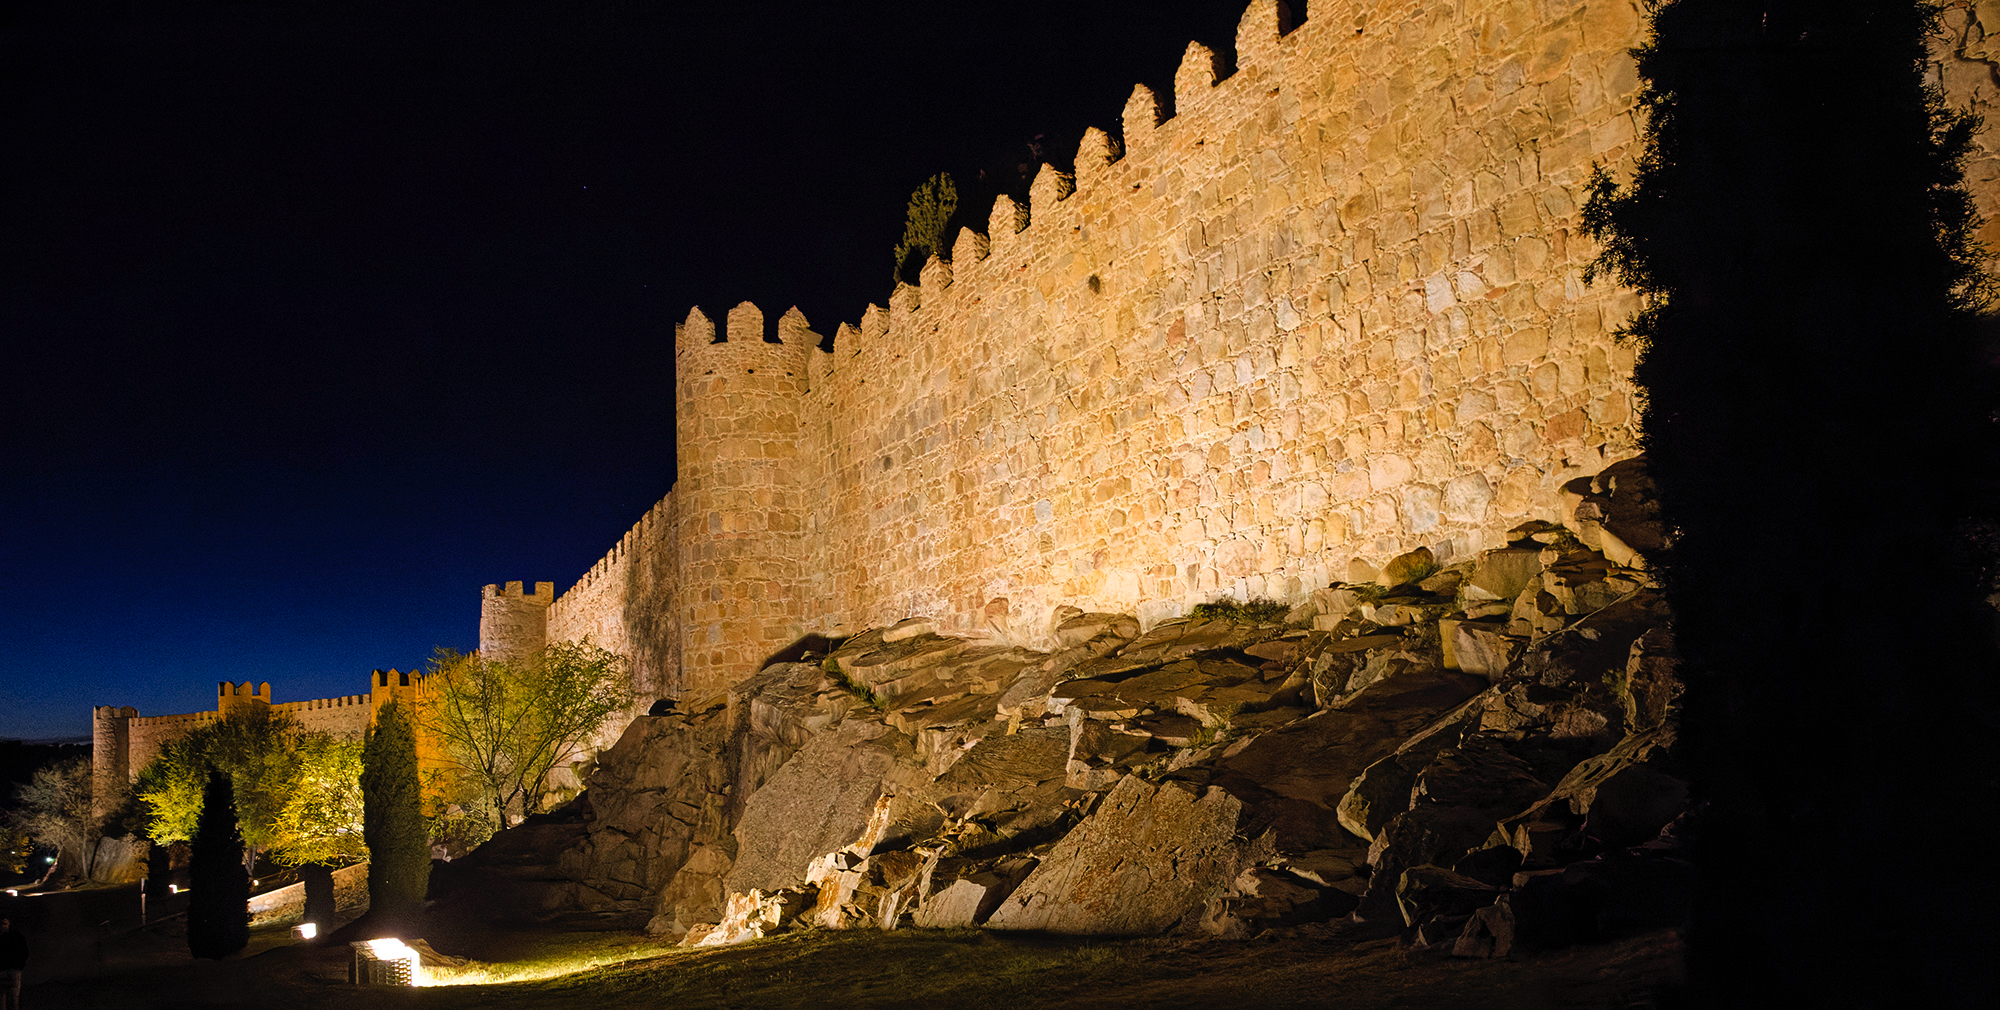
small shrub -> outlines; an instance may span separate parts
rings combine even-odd
[[[1369,583],[1351,584],[1343,587],[1353,594],[1358,601],[1366,603],[1377,603],[1388,597],[1391,588],[1371,582]]]
[[[1223,742],[1228,734],[1227,728],[1215,725],[1204,724],[1192,737],[1186,749],[1190,751],[1197,751]]]
[[[1244,602],[1225,598],[1195,605],[1187,616],[1202,620],[1222,619],[1238,623],[1277,623],[1283,621],[1291,609],[1281,602],[1267,599],[1254,599]]]
[[[857,682],[834,666],[829,672],[835,684],[868,707],[878,712],[886,711],[887,706],[882,698],[866,686]]]

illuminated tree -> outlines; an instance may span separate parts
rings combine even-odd
[[[244,948],[248,942],[247,906],[250,890],[249,874],[244,865],[244,846],[233,801],[234,791],[227,776],[219,770],[210,772],[204,790],[202,806],[193,836],[190,872],[191,896],[187,914],[189,950],[197,958],[221,958]]]
[[[307,919],[324,924],[333,918],[331,869],[340,864],[368,858],[363,836],[360,786],[361,742],[303,729],[281,713],[239,713],[168,743],[141,773],[136,791],[145,814],[145,832],[158,848],[191,837],[204,806],[202,797],[210,768],[221,769],[231,782],[233,797],[246,799],[238,808],[241,833],[266,845],[274,862],[299,868],[307,893]]]
[[[945,255],[946,229],[958,206],[958,194],[955,182],[949,173],[941,173],[930,178],[913,192],[908,202],[903,236],[894,250],[894,277],[900,281],[913,281],[929,255]]]
[[[200,814],[209,770],[220,770],[230,779],[242,834],[253,850],[277,843],[276,823],[298,769],[294,746],[300,732],[296,722],[282,712],[252,711],[236,712],[167,743],[139,775],[135,788],[146,815],[146,835],[159,845],[190,839]]]
[[[88,758],[77,757],[56,762],[38,769],[29,782],[17,787],[15,805],[6,817],[10,826],[40,843],[52,846],[57,850],[56,874],[88,873],[87,863],[96,828],[92,822],[91,767]]]
[[[512,663],[442,649],[434,659],[426,683],[424,725],[443,746],[461,780],[473,786],[480,807],[498,829],[506,827],[510,810],[525,816],[539,811],[550,793],[554,771],[580,754],[583,743],[614,713],[630,704],[629,681],[624,658],[585,642],[554,643],[524,662]]]
[[[293,866],[365,859],[368,851],[363,839],[363,805],[360,785],[363,742],[320,732],[303,732],[291,739],[290,761],[285,764],[283,802],[278,805],[271,827],[273,859],[281,864]]]

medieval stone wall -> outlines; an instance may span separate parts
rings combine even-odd
[[[1558,483],[1634,452],[1628,352],[1609,333],[1634,305],[1630,294],[1577,277],[1595,248],[1577,237],[1582,188],[1594,161],[1620,170],[1636,152],[1635,73],[1627,51],[1640,37],[1634,2],[1314,5],[1312,19],[1285,33],[1277,3],[1253,3],[1238,32],[1235,73],[1216,81],[1214,54],[1191,45],[1176,76],[1171,119],[1144,87],[1125,107],[1122,146],[1095,129],[1083,139],[1073,181],[1046,167],[1034,185],[1023,231],[1010,204],[996,208],[987,240],[961,235],[952,258],[837,335],[831,360],[811,393],[806,460],[815,463],[810,568],[828,576],[807,623],[847,631],[923,614],[951,629],[1048,646],[1047,616],[1056,605],[1135,612],[1148,623],[1214,597],[1295,599],[1332,579],[1365,578],[1388,556],[1425,544],[1449,561],[1498,544],[1507,527],[1552,510]]]
[[[2000,0],[1975,0],[1950,4],[1941,16],[1942,35],[1933,42],[1934,60],[1931,83],[1941,88],[1955,108],[1980,116],[1988,126],[1973,137],[1973,151],[1964,165],[1966,184],[1984,224],[1977,235],[1989,251],[2000,252],[2000,134],[1993,126],[2000,123],[2000,87],[1996,87],[1996,71],[2000,71]]]
[[[677,329],[679,484],[638,529],[672,528],[671,536],[630,536],[554,608],[553,638],[593,637],[651,657],[644,695],[719,691],[802,632],[838,635],[921,615],[945,631],[1048,648],[1054,607],[1133,612],[1148,625],[1216,597],[1296,599],[1331,580],[1367,581],[1388,557],[1424,545],[1448,563],[1494,545],[1526,518],[1556,518],[1558,485],[1637,452],[1631,351],[1611,335],[1637,306],[1633,293],[1580,278],[1596,247],[1580,235],[1579,209],[1593,164],[1628,178],[1642,129],[1631,49],[1644,38],[1636,0],[1461,0],[1453,4],[1318,2],[1297,26],[1276,0],[1256,0],[1240,24],[1232,67],[1200,44],[1188,47],[1170,96],[1135,88],[1116,132],[1088,131],[1069,176],[1045,166],[1024,208],[1002,198],[984,235],[961,232],[949,258],[836,332],[831,354],[794,309],[767,339],[762,311],[746,303],[729,312],[722,338],[699,310]],[[1957,106],[1993,105],[1994,66],[1977,3],[1950,12],[1935,75]],[[1990,223],[2000,211],[2000,143],[1985,137],[1967,177]],[[655,570],[640,604],[629,571]]]
[[[97,706],[93,708],[93,808],[100,817],[109,813],[124,791],[167,744],[238,711],[267,710],[287,714],[305,730],[359,739],[372,726],[376,712],[395,698],[415,699],[426,687],[421,672],[392,670],[372,672],[369,693],[272,704],[270,684],[219,682],[215,711],[142,717],[133,706]],[[419,729],[417,743],[419,768],[436,767],[445,761],[441,744]],[[543,597],[553,599],[553,591],[545,588]]]
[[[347,737],[360,737],[371,724],[375,708],[370,695],[353,695],[296,702],[278,703],[271,706],[273,710],[290,715],[303,729]]]
[[[678,559],[673,495],[654,505],[601,560],[547,609],[547,641],[585,641],[628,657],[635,693],[646,700],[669,692],[669,685],[677,683],[678,639],[673,590],[678,583]]]

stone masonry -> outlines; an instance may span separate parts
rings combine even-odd
[[[423,677],[418,672],[373,670],[369,693],[273,704],[270,684],[219,682],[215,711],[142,717],[133,706],[97,706],[93,708],[93,806],[98,818],[108,815],[133,781],[166,744],[238,711],[260,709],[286,714],[305,730],[358,739],[372,726],[377,711],[393,699],[423,691]],[[419,739],[419,762],[434,763],[440,759],[437,744]]]
[[[679,482],[587,576],[544,609],[517,608],[524,624],[481,628],[483,649],[585,637],[630,657],[641,696],[714,696],[807,632],[836,637],[918,616],[946,634],[1047,649],[1056,606],[1136,614],[1145,628],[1218,596],[1298,602],[1332,580],[1368,581],[1390,557],[1423,546],[1445,565],[1506,544],[1506,531],[1530,519],[1555,520],[1561,485],[1637,453],[1630,349],[1612,335],[1637,306],[1633,293],[1579,276],[1597,249],[1578,232],[1585,182],[1595,164],[1627,177],[1642,134],[1631,48],[1643,40],[1637,0],[1466,0],[1462,4],[1316,3],[1298,25],[1277,0],[1256,0],[1240,22],[1233,63],[1191,43],[1168,96],[1135,87],[1116,131],[1088,130],[1069,175],[1045,165],[1025,207],[1000,199],[985,234],[961,231],[949,256],[824,341],[795,309],[775,323],[746,302],[717,324],[697,309],[676,330]],[[1956,104],[1983,110],[1996,93],[1981,4],[1950,12],[1936,77]],[[1989,220],[2000,207],[1993,151],[1982,149],[1967,175]]]

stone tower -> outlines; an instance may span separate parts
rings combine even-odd
[[[747,301],[728,312],[725,339],[717,340],[713,323],[696,308],[676,330],[678,511],[681,662],[679,691],[704,694],[723,690],[802,635],[803,530],[806,507],[799,454],[808,357],[819,340],[795,309],[777,327],[783,342],[766,341],[763,312]]]
[[[133,706],[105,706],[93,707],[92,790],[92,816],[98,821],[110,814],[113,801],[121,796],[130,779],[130,724],[138,712]]]
[[[536,582],[532,592],[523,592],[523,582],[515,581],[499,585],[487,585],[482,588],[479,652],[489,659],[516,660],[532,654],[547,645],[548,609],[556,598],[552,582]]]

